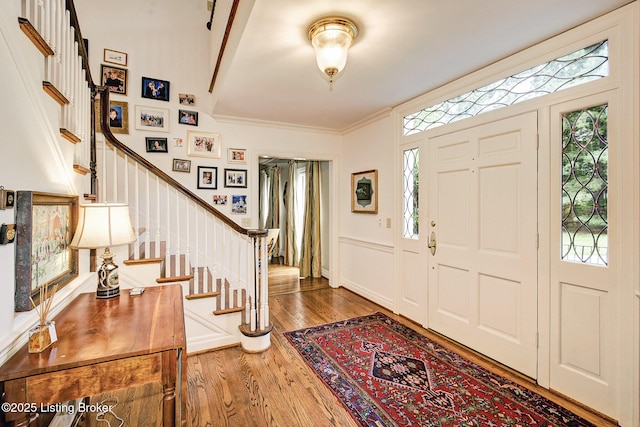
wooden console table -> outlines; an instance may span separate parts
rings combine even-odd
[[[54,319],[59,340],[41,353],[29,354],[27,344],[0,368],[0,394],[4,392],[0,422],[18,425],[28,421],[33,409],[120,389],[156,382],[161,383],[163,388],[162,417],[164,426],[180,425],[186,421],[185,405],[186,385],[186,350],[182,292],[179,284],[146,288],[141,296],[131,296],[124,289],[120,296],[112,299],[97,299],[94,293],[80,294]]]

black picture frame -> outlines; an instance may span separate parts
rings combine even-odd
[[[198,112],[196,111],[187,110],[179,109],[178,120],[180,124],[195,126],[198,126]]]
[[[168,145],[167,138],[145,137],[146,147],[146,151],[149,152],[168,153]]]
[[[224,169],[224,186],[228,188],[247,188],[247,169]]]
[[[101,84],[108,87],[110,92],[123,95],[127,95],[127,76],[128,70],[126,69],[105,64],[101,64]]]
[[[198,166],[197,181],[197,189],[217,189],[217,167],[203,166]]]
[[[142,77],[142,81],[141,96],[144,98],[152,99],[169,102],[170,98],[170,82],[165,80],[158,79],[146,77]]]
[[[18,191],[16,197],[16,251],[15,274],[15,311],[19,312],[33,310],[32,299],[36,307],[40,302],[40,294],[45,286],[49,292],[54,286],[61,288],[78,276],[78,250],[69,246],[74,235],[78,220],[79,196],[30,191]]]

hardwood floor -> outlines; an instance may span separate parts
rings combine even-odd
[[[260,354],[246,354],[238,347],[232,347],[188,357],[187,425],[191,427],[218,426],[258,427],[263,426],[299,427],[306,426],[321,427],[325,426],[356,427],[356,423],[329,390],[304,363],[298,353],[288,343],[282,332],[373,313],[380,311],[484,366],[528,387],[574,411],[598,426],[612,426],[616,425],[564,399],[536,386],[527,380],[447,341],[407,320],[343,288],[334,289],[329,287],[326,280],[310,279],[295,281],[281,271],[286,279],[277,279],[275,275],[270,281],[270,304],[271,318],[274,328],[271,337],[271,348]]]

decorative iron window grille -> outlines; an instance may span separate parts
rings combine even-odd
[[[403,151],[403,238],[416,239],[419,237],[419,201],[418,197],[419,181],[419,148],[415,148]]]
[[[608,76],[609,72],[608,56],[608,41],[606,40],[551,61],[469,92],[406,116],[403,120],[403,134],[406,136],[487,112],[579,85]]]
[[[562,231],[562,260],[598,265],[608,265],[608,134],[607,130],[608,114],[608,106],[604,104],[586,109],[563,114],[562,119]]]

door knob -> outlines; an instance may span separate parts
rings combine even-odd
[[[436,245],[436,236],[435,231],[432,231],[428,242],[428,247],[430,250],[432,255],[435,255],[437,243]]]

